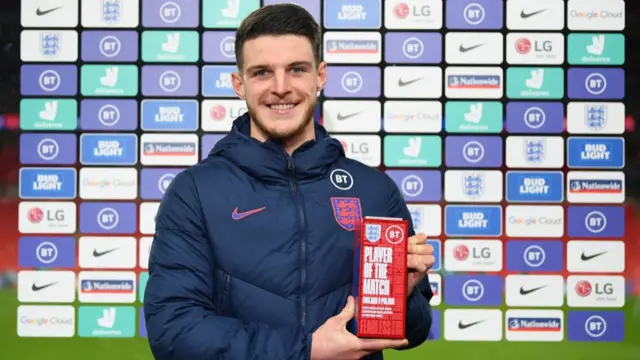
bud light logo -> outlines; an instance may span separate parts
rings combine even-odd
[[[524,172],[512,171],[507,173],[506,180],[506,197],[508,202],[524,202],[537,203],[535,202],[555,203],[562,202],[564,195],[564,178],[562,172]]]
[[[445,232],[447,236],[500,236],[502,233],[502,206],[466,206],[450,205],[445,208]]]
[[[625,143],[623,138],[599,138],[595,137],[583,138],[574,137],[567,140],[568,162],[568,167],[573,168],[613,168],[618,169],[623,168],[625,163],[624,152]]]

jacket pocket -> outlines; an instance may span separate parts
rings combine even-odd
[[[222,271],[222,283],[219,294],[218,293],[217,310],[218,314],[221,316],[227,315],[228,310],[227,307],[227,298],[228,300],[231,284],[231,276],[229,273]]]

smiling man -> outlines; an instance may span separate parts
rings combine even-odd
[[[383,348],[414,348],[426,340],[432,323],[429,301],[432,295],[429,285],[423,290],[419,288],[434,261],[433,248],[425,243],[426,237],[411,231],[408,259],[406,340],[358,339],[346,329],[354,314],[354,300],[350,294],[353,278],[354,226],[362,216],[381,216],[407,219],[413,230],[409,211],[397,186],[386,174],[345,157],[342,145],[312,120],[318,94],[326,83],[327,65],[321,59],[321,33],[318,25],[307,11],[297,5],[270,5],[257,10],[244,20],[236,34],[236,54],[238,70],[232,78],[237,96],[246,101],[248,112],[236,119],[229,134],[217,143],[205,160],[177,175],[166,190],[156,217],[156,229],[149,260],[149,278],[145,292],[144,307],[149,343],[155,358],[159,360],[268,359],[381,359]]]

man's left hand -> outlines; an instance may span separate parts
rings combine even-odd
[[[428,270],[432,267],[435,262],[435,258],[433,255],[434,249],[431,245],[426,243],[426,235],[422,233],[419,233],[409,238],[408,244],[407,261],[408,274],[407,275],[407,297],[409,297],[413,290],[424,278]]]

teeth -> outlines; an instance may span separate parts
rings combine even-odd
[[[276,110],[287,110],[291,109],[296,105],[290,104],[281,104],[277,105],[271,105],[270,108]]]

